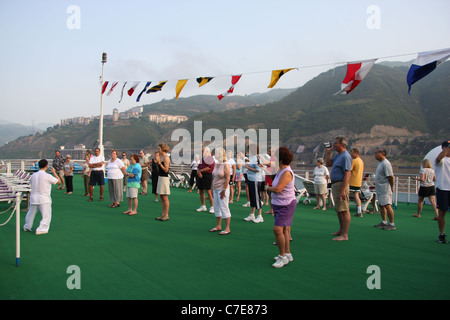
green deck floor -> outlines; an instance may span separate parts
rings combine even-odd
[[[273,258],[277,253],[277,247],[273,245],[273,216],[265,214],[265,223],[258,224],[243,221],[250,211],[242,206],[245,195],[240,202],[230,205],[232,216],[230,236],[222,236],[207,231],[216,225],[214,215],[194,210],[200,206],[198,193],[187,193],[185,189],[172,188],[170,198],[170,221],[160,222],[153,219],[161,214],[161,204],[153,202],[153,195],[139,196],[138,216],[122,215],[126,208],[125,201],[120,208],[109,208],[108,193],[105,186],[105,202],[98,202],[98,189],[92,203],[82,196],[81,178],[76,176],[74,194],[66,196],[62,190],[52,189],[53,217],[49,234],[38,236],[29,232],[21,232],[21,266],[15,267],[15,217],[5,226],[0,228],[0,299],[75,299],[240,300],[359,299],[450,299],[450,246],[437,243],[438,231],[430,206],[426,206],[421,219],[413,217],[417,206],[402,204],[395,210],[397,231],[385,231],[373,228],[380,220],[380,215],[366,215],[362,218],[352,217],[348,242],[334,242],[330,234],[338,230],[338,221],[333,208],[325,212],[313,210],[314,203],[307,205],[300,203],[296,209],[292,231],[293,240],[291,248],[295,260],[280,270],[272,268]],[[67,267],[77,265],[81,272],[81,289],[69,290],[66,284],[68,278]],[[366,283],[369,276],[366,269],[372,265],[379,266],[381,289],[369,290]],[[5,221],[9,214],[1,214],[0,223]],[[33,230],[37,227],[41,217],[38,213]],[[22,225],[27,211],[21,210]],[[0,210],[6,209],[6,204],[1,203]]]

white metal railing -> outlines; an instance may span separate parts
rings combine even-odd
[[[419,174],[395,174],[394,199],[395,203],[400,202],[413,203],[417,203],[417,195],[419,187],[419,182],[411,177],[417,177]],[[0,172],[13,172],[18,169],[24,171],[31,171],[31,168],[36,166],[35,163],[40,159],[27,159],[23,160],[17,159],[0,159],[0,165],[3,164],[3,167]],[[175,172],[177,175],[181,175],[182,173],[186,173],[190,174],[191,172],[189,165],[179,165],[171,164],[171,171]],[[305,170],[295,169],[294,172],[299,175],[307,179],[311,179],[313,176],[313,169],[309,170]],[[364,172],[369,175],[365,183],[367,187],[374,190],[375,185],[373,172]],[[84,164],[84,160],[72,160],[80,165]],[[51,165],[53,159],[47,159]]]

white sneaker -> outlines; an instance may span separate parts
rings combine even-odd
[[[288,260],[290,262],[292,262],[294,260],[292,254],[290,253],[286,253],[285,256]],[[279,256],[275,256],[273,260],[275,261],[277,260]]]
[[[287,257],[285,256],[278,256],[276,262],[273,264],[271,265],[275,268],[281,268],[289,263],[289,261]]]
[[[260,215],[259,214],[257,218],[252,221],[255,223],[260,223],[264,222],[264,220],[262,216]]]
[[[215,212],[213,207],[210,207],[209,212],[210,213],[214,213]]]
[[[196,209],[197,212],[207,211],[206,205],[205,207],[203,204],[200,208]]]
[[[32,232],[32,230],[27,228],[24,226],[23,229],[24,232]]]
[[[248,202],[243,205],[241,206],[246,207],[250,207],[250,202]]]
[[[49,232],[47,231],[36,231],[35,234],[38,235],[46,234]]]
[[[255,216],[252,214],[251,214],[247,217],[243,219],[246,221],[254,221],[255,220]]]

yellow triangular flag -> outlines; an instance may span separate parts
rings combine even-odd
[[[176,100],[178,99],[179,95],[186,83],[187,83],[188,79],[184,80],[180,80],[177,82],[176,89]]]
[[[199,88],[200,87],[204,85],[213,79],[215,77],[200,77],[196,79],[199,84]]]
[[[288,68],[290,69],[274,70],[272,72],[271,81],[268,87],[269,88],[273,88],[276,84],[282,75],[283,75],[289,71],[294,69],[296,68]]]

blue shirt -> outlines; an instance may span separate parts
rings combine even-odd
[[[142,171],[142,169],[139,163],[135,163],[137,164],[132,164],[127,168],[126,172],[134,174],[134,177],[127,177],[127,186],[130,187],[135,188],[139,188],[140,186],[140,182]]]
[[[249,182],[250,181],[254,181],[263,182],[265,179],[264,171],[262,169],[257,163],[257,156],[250,156],[248,166],[259,171],[255,172],[251,170],[248,170],[247,174]]]
[[[351,171],[352,158],[351,157],[347,150],[346,150],[340,154],[335,155],[332,159],[331,159],[333,163],[330,174],[330,178],[332,182],[339,181],[344,181],[345,171]]]

